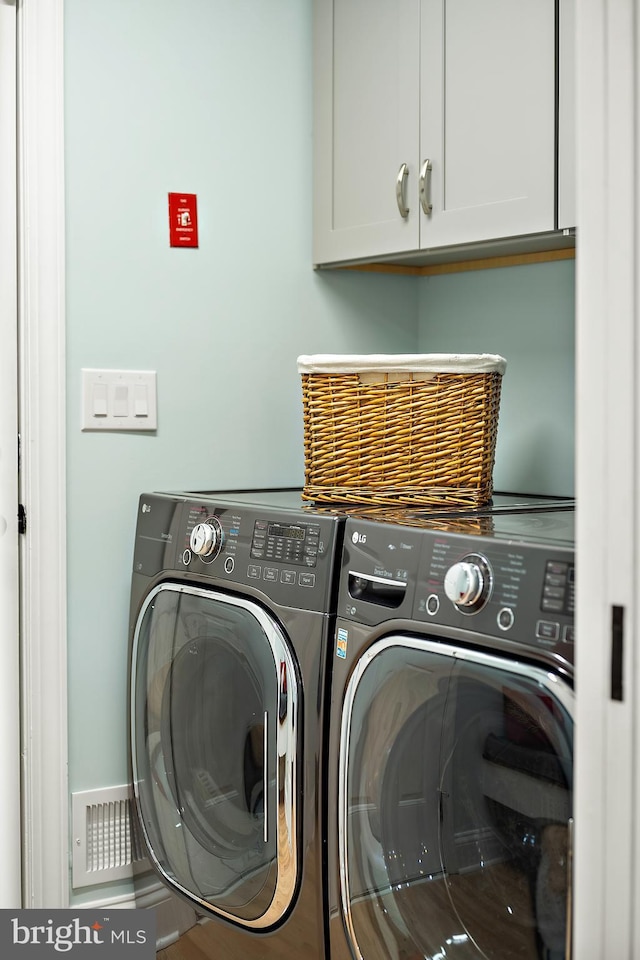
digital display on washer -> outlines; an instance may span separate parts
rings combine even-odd
[[[299,526],[285,525],[274,523],[270,523],[268,527],[268,534],[270,537],[274,537],[299,540],[304,540],[306,536],[306,528]]]

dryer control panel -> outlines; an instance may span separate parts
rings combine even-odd
[[[574,659],[575,565],[572,539],[573,511],[559,511],[555,514],[518,514],[517,518],[503,515],[480,524],[470,521],[455,523],[428,521],[419,527],[351,519],[347,520],[337,615],[372,626],[394,619],[410,620],[422,627],[454,628],[452,638],[467,634],[471,643],[484,636],[502,646],[513,643],[526,645],[537,651],[555,654],[572,663]]]
[[[309,568],[316,568],[321,530],[319,523],[295,523],[262,519],[257,519],[254,524],[251,548],[251,557],[257,560],[278,561]]]
[[[341,543],[343,520],[333,514],[322,515],[300,507],[287,509],[267,504],[235,502],[233,498],[163,494],[145,494],[140,498],[134,552],[134,572],[148,578],[178,573],[186,579],[215,581],[218,587],[235,584],[248,586],[263,594],[268,601],[288,607],[324,613],[328,611],[335,596],[336,556]]]

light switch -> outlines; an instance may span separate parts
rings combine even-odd
[[[142,431],[155,431],[157,427],[156,371],[137,371],[82,369],[82,407],[81,430],[86,431],[96,430],[103,431],[121,431],[125,430]]]
[[[148,390],[146,384],[134,384],[134,417],[144,418],[148,417],[149,412],[148,407]]]
[[[129,413],[129,390],[127,385],[118,383],[114,386],[113,395],[113,417],[127,417]]]
[[[108,414],[108,391],[107,386],[104,382],[93,383],[92,391],[93,403],[93,417],[106,417]]]

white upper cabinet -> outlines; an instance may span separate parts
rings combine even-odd
[[[555,23],[554,0],[423,0],[421,22],[422,49],[420,133],[421,160],[431,159],[431,214],[421,212],[420,247],[424,248],[548,231],[554,228],[555,202]]]
[[[575,13],[575,0],[561,0],[559,12],[559,118],[558,143],[558,229],[570,229],[576,227],[576,135],[575,112],[576,108]]]
[[[400,214],[396,196],[396,182],[403,162],[410,168],[404,189],[407,197],[416,184],[419,151],[420,38],[420,0],[314,0],[315,59],[314,124],[314,262],[374,256],[389,251],[412,251],[419,245],[416,193],[410,202],[410,215],[404,219]]]
[[[370,259],[547,232],[556,229],[556,25],[554,0],[315,0],[314,262],[318,264]]]

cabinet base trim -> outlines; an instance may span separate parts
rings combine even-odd
[[[378,263],[339,265],[334,265],[333,269],[412,276],[431,276],[478,270],[490,269],[565,260],[575,258],[575,247],[491,257],[453,262],[425,265]]]

